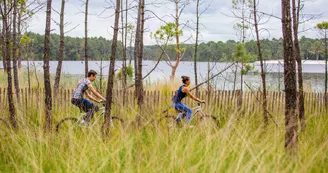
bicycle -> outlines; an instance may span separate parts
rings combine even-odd
[[[205,121],[205,125],[208,125],[207,120],[211,119],[210,123],[219,128],[220,128],[220,124],[218,119],[214,116],[205,114],[204,111],[203,111],[200,103],[197,104],[199,105],[191,109],[195,113],[193,113],[190,119],[190,120],[189,124],[195,118],[197,114],[201,114],[198,119],[200,121]],[[170,115],[168,114],[159,119],[157,125],[162,127],[166,127],[173,128],[182,123],[181,121],[177,121],[177,119],[179,116],[182,121],[182,117],[185,112],[178,111],[178,115],[176,116]],[[162,113],[166,113],[169,111],[167,110],[166,110]]]
[[[74,117],[67,117],[60,120],[56,126],[56,132],[58,133],[60,128],[61,129],[63,130],[66,129],[71,129],[75,127],[91,128],[94,127],[100,118],[104,115],[105,111],[104,103],[103,102],[103,107],[99,108],[99,112],[98,116],[94,117],[93,124],[91,120],[89,123],[82,123],[83,118],[86,116],[86,112],[85,114],[80,108],[80,115],[78,118]],[[116,116],[111,116],[110,123],[111,128],[116,128],[114,127],[121,126],[124,122],[125,121],[121,118]],[[96,112],[95,114],[97,114]],[[69,123],[70,122],[72,123]]]

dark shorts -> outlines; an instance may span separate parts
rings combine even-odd
[[[99,109],[99,107],[93,103],[88,100],[87,100],[83,98],[78,99],[72,98],[71,103],[76,106],[80,108],[81,111],[88,112],[91,110],[95,110],[97,112]]]

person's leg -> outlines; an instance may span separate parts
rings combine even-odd
[[[82,102],[83,106],[83,110],[88,113],[86,115],[84,118],[85,121],[88,122],[91,120],[95,112],[99,111],[99,107],[93,103],[85,99],[83,99]]]
[[[175,109],[178,111],[183,112],[184,112],[182,115],[182,117],[179,117],[178,116],[177,121],[181,121],[184,117],[187,117],[187,124],[190,120],[190,116],[191,117],[192,110],[183,104],[181,103],[176,103]]]

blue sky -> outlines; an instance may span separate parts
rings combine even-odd
[[[232,26],[239,21],[231,17],[232,4],[230,0],[212,0],[212,2],[208,1],[203,7],[210,5],[207,11],[201,17],[200,42],[216,41],[237,40],[236,32]],[[112,6],[114,0],[89,0],[89,30],[88,35],[91,37],[97,37],[101,36],[110,39],[112,38],[114,19],[114,9],[108,9],[101,16],[100,13],[107,7]],[[79,26],[75,29],[65,35],[74,37],[84,37],[84,10],[83,1],[79,0],[69,0],[66,2],[65,15],[65,22],[71,23],[64,29],[68,30],[79,24]],[[315,24],[324,21],[328,21],[328,12],[324,13],[326,9],[327,4],[326,0],[306,0],[303,11],[304,14],[321,14],[320,18],[309,21],[300,26],[300,30],[308,30],[299,34],[309,37],[318,37],[317,31],[308,29],[314,28]],[[185,9],[181,17],[181,23],[188,23],[188,26],[183,29],[182,41],[187,40],[186,43],[194,43],[195,34],[194,30],[190,29],[195,27],[195,5],[194,1],[190,1],[190,3]],[[162,19],[168,22],[174,19],[169,15],[174,14],[173,2],[161,0],[146,0],[146,9],[153,12]],[[150,33],[156,31],[163,23],[150,12],[145,12],[148,19],[145,24],[146,31],[144,39],[145,45],[154,44],[155,40],[150,38]],[[259,28],[266,28],[270,32],[263,32],[261,36],[263,38],[281,37],[281,20],[271,17],[269,21]],[[279,17],[281,16],[281,0],[261,0],[259,6],[259,10]],[[29,23],[28,31],[40,33],[44,33],[45,23],[45,10],[42,10],[34,16]],[[52,5],[55,10],[60,11],[61,0],[53,0]],[[134,24],[136,14],[134,9],[129,16],[129,22]],[[52,33],[59,33],[59,27],[52,21]],[[52,19],[59,21],[59,14],[52,12]],[[248,31],[247,39],[254,39],[252,31]],[[129,3],[135,4],[137,2],[129,0]],[[269,18],[264,16],[263,21]]]

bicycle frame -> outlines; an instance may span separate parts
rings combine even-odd
[[[103,108],[99,108],[99,112],[100,110],[101,112],[97,117],[93,117],[95,118],[95,121],[92,121],[94,122],[85,128],[92,128],[98,121],[105,112],[105,107],[101,107]],[[78,116],[78,121],[75,123],[77,123],[81,122],[83,118],[86,114],[87,113],[81,113],[79,117]],[[110,119],[110,125],[113,129],[114,126],[112,122],[112,119]]]
[[[202,109],[200,105],[201,104],[197,104],[199,105],[191,109],[194,113],[192,114],[189,122],[190,124],[190,121],[194,118],[196,114],[200,112],[202,116],[205,116],[205,114]],[[178,113],[177,119],[178,118],[182,119],[182,117],[181,116],[186,112],[182,112]]]

